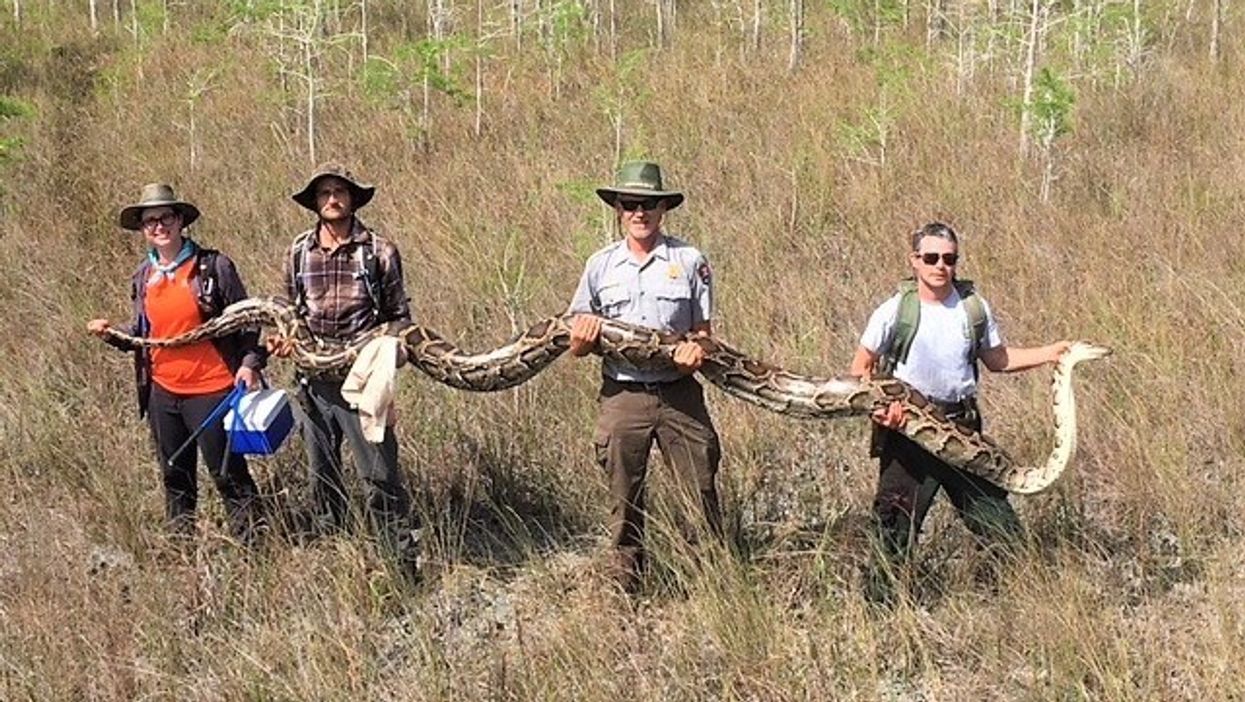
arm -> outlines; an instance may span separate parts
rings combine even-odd
[[[132,276],[131,285],[132,319],[128,324],[119,328],[122,332],[130,336],[142,336],[142,330],[140,326],[142,311],[142,302],[140,298],[140,277],[146,271],[143,265]],[[141,351],[141,348],[119,340],[106,334],[106,330],[113,326],[107,318],[98,318],[88,321],[87,326],[87,331],[95,335],[110,346],[122,351]]]
[[[392,243],[388,243],[381,261],[381,318],[401,322],[408,322],[412,320],[409,304],[409,299],[405,291],[403,271],[400,254],[397,249]]]
[[[574,357],[582,357],[590,353],[596,345],[600,332],[602,319],[594,315],[597,310],[589,274],[591,260],[580,277],[576,291],[568,308],[568,312],[577,315],[572,323],[569,350]]]
[[[857,347],[848,371],[849,375],[859,378],[869,378],[873,373],[877,363],[880,358],[880,354],[876,353],[862,345]]]
[[[700,369],[704,362],[705,354],[703,347],[691,340],[692,337],[708,336],[712,334],[713,290],[711,269],[706,257],[701,253],[694,262],[690,285],[692,308],[692,325],[688,335],[689,339],[677,345],[672,356],[672,360],[676,368],[684,374],[690,374]]]
[[[1059,341],[1043,346],[1014,348],[1002,345],[982,351],[979,356],[983,364],[992,372],[1009,373],[1024,371],[1048,363],[1055,363],[1070,345],[1068,341]]]

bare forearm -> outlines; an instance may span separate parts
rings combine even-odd
[[[1008,373],[1021,372],[1048,363],[1053,363],[1057,361],[1059,356],[1067,346],[1066,342],[1057,342],[1052,344],[1036,347],[1004,347],[983,353],[982,358],[989,369],[995,372]]]

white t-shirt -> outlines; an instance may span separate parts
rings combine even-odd
[[[894,376],[912,386],[931,399],[944,402],[954,402],[976,395],[976,382],[968,354],[971,341],[970,321],[959,292],[954,290],[941,302],[921,302],[920,320],[906,362],[900,362],[894,370]],[[893,338],[901,295],[897,293],[874,311],[860,340],[861,345],[873,353],[881,353],[889,349]],[[981,298],[986,315],[986,334],[981,344],[981,351],[1002,346],[1003,340],[989,305]]]

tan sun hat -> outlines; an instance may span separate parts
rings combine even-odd
[[[368,203],[376,192],[373,185],[358,182],[353,174],[343,165],[337,162],[328,162],[318,166],[302,189],[291,196],[294,201],[307,209],[317,213],[315,188],[319,181],[328,177],[335,177],[345,182],[351,193],[351,208],[356,211]]]
[[[197,207],[190,203],[177,198],[171,185],[162,183],[152,183],[144,186],[138,202],[123,208],[118,215],[118,223],[120,227],[133,231],[139,231],[142,227],[141,217],[144,210],[157,207],[170,207],[182,217],[182,226],[187,227],[201,215]]]

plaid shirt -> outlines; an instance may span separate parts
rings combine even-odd
[[[296,238],[286,257],[285,274],[289,299],[299,301],[299,291],[293,273],[296,256],[300,261],[298,267],[308,324],[313,334],[334,339],[347,339],[381,324],[393,321],[410,321],[411,317],[404,287],[401,259],[397,248],[387,239],[373,232],[355,218],[350,240],[330,251],[319,244],[318,228],[307,231]],[[367,282],[362,273],[365,247],[373,247],[381,282],[379,312],[375,317]]]

